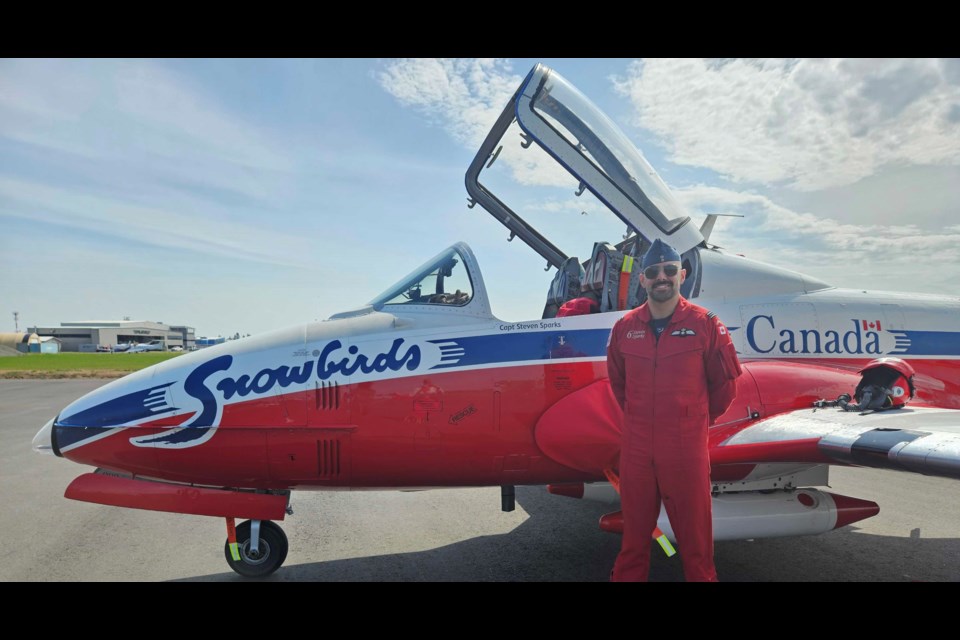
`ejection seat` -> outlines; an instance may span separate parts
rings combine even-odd
[[[585,264],[586,277],[583,289],[594,293],[598,298],[601,312],[631,309],[642,304],[645,293],[640,287],[640,260],[636,257],[642,245],[632,239],[617,247],[605,242],[595,243],[589,262]]]
[[[566,302],[581,296],[581,286],[584,276],[584,270],[581,266],[577,257],[570,257],[562,263],[560,268],[551,282],[542,318],[546,319],[556,317],[560,307]]]

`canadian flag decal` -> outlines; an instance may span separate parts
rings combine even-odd
[[[880,331],[882,330],[880,320],[872,321],[862,320],[863,331],[873,330]]]

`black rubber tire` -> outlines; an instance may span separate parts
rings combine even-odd
[[[251,521],[245,521],[236,527],[236,532],[240,561],[235,561],[232,556],[229,541],[225,543],[224,551],[227,562],[234,571],[243,577],[264,577],[270,575],[282,565],[286,558],[288,550],[288,540],[282,529],[272,521],[264,520],[260,524],[259,551],[258,556],[251,556],[249,550],[251,531]]]

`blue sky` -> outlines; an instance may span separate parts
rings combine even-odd
[[[144,319],[195,326],[199,335],[254,333],[319,319],[365,303],[448,244],[465,239],[477,253],[495,314],[508,321],[539,318],[550,278],[541,259],[519,242],[506,244],[507,231],[478,207],[468,211],[463,176],[482,138],[520,80],[537,60],[7,60],[0,61],[0,328],[13,331],[13,311],[20,311],[20,326],[56,326],[70,320]],[[839,286],[955,294],[960,273],[960,60],[651,60],[540,59],[562,74],[621,125],[698,223],[707,211],[744,214],[745,218],[719,221],[711,241],[752,257],[811,274]],[[506,164],[507,177],[524,184],[547,184],[556,178],[542,167]],[[587,254],[594,241],[619,238],[586,237],[581,253]]]

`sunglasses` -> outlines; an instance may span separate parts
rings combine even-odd
[[[655,279],[662,269],[665,276],[669,277],[673,277],[677,275],[680,269],[679,265],[673,264],[666,264],[662,265],[654,265],[644,269],[644,276],[648,279]]]

